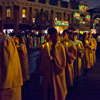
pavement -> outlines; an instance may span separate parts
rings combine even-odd
[[[90,69],[86,77],[82,75],[79,79],[75,81],[74,87],[70,90],[66,98],[66,100],[100,100],[100,59],[98,56],[97,61],[97,63]],[[22,100],[42,100],[41,82],[41,78],[38,71],[37,70],[35,71],[34,72],[30,74],[30,80],[25,83],[24,84],[22,88]]]
[[[100,58],[98,58],[96,64],[95,63],[94,67],[91,68],[88,73],[86,77],[85,76],[81,76],[75,83],[73,89],[68,93],[67,98],[66,100],[100,100]]]

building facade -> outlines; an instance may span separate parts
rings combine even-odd
[[[96,33],[100,33],[100,6],[98,6],[92,9],[87,10],[90,12],[91,16],[91,29],[95,29],[96,31]]]
[[[70,25],[71,24],[74,25],[79,31],[81,26],[81,30],[89,30],[90,24],[88,22],[84,24],[81,25],[79,21],[78,23],[76,19],[74,19],[73,14],[78,11],[76,9],[72,9],[71,6],[70,2],[66,3],[68,4],[63,4],[64,2],[57,0],[56,5],[52,4],[50,4],[50,0],[45,0],[44,4],[43,1],[41,4],[41,0],[10,0],[0,0],[0,19],[3,30],[9,29],[13,29],[16,33],[20,30],[29,30],[33,28],[33,29],[37,27],[38,28],[40,28],[42,25],[42,28],[46,28],[46,26],[53,26],[54,24],[54,19],[57,18],[57,20],[64,21],[68,21]]]

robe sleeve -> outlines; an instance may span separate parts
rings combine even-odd
[[[21,47],[23,55],[23,59],[26,59],[28,57],[27,52],[26,46],[23,44],[22,43]]]
[[[94,47],[95,45],[94,51],[96,51],[97,47],[97,42],[95,38],[94,39]]]
[[[65,68],[66,64],[66,55],[64,46],[62,44],[58,44],[55,48],[54,55],[54,62],[58,70],[59,68],[61,70]]]
[[[47,46],[46,45],[42,45],[40,49],[40,53],[39,57],[40,61],[40,65],[39,63],[40,67],[39,65],[40,69],[39,67],[41,75],[46,76],[47,74],[47,70],[49,70],[50,61],[48,53]]]
[[[1,74],[2,76],[0,80],[0,86],[4,87],[5,88],[9,88],[14,86],[18,86],[22,85],[22,75],[20,61],[16,46],[15,46],[14,42],[12,38],[7,38],[6,40],[5,38],[2,44],[2,66],[1,71],[2,69],[2,75],[0,72],[0,76]]]
[[[78,48],[79,52],[79,56],[81,59],[84,55],[84,51],[85,53],[83,43],[81,42],[78,47],[79,49]]]
[[[70,60],[75,60],[77,56],[77,49],[75,45],[73,44],[72,46],[68,48],[68,56],[72,59]]]
[[[93,43],[93,42],[92,38],[89,42],[89,47],[88,45],[89,49],[94,50],[95,47]]]

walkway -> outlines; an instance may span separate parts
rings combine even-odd
[[[69,93],[67,99],[68,100],[100,100],[100,59],[98,59],[97,62],[93,68],[91,68],[91,69],[88,73],[87,77],[81,76],[77,81],[74,87]]]
[[[72,90],[69,93],[66,100],[100,100],[100,58],[96,60],[98,61],[97,62],[93,68],[91,68],[91,69],[88,73],[87,77],[82,76],[76,81],[74,86]],[[30,81],[25,84],[22,89],[22,97],[23,99],[21,100],[42,100],[41,97],[42,93],[41,91],[41,87],[40,82],[41,84],[40,76],[38,72],[35,72],[32,74],[31,75]]]

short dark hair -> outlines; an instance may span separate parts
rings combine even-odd
[[[76,36],[78,36],[78,33],[76,31],[74,34],[73,32],[73,37]]]
[[[50,27],[47,31],[48,34],[53,35],[57,35],[57,31],[54,27]]]
[[[90,32],[87,34],[92,35],[92,33]]]
[[[65,35],[66,34],[70,35],[70,33],[68,29],[65,29],[62,34]]]

